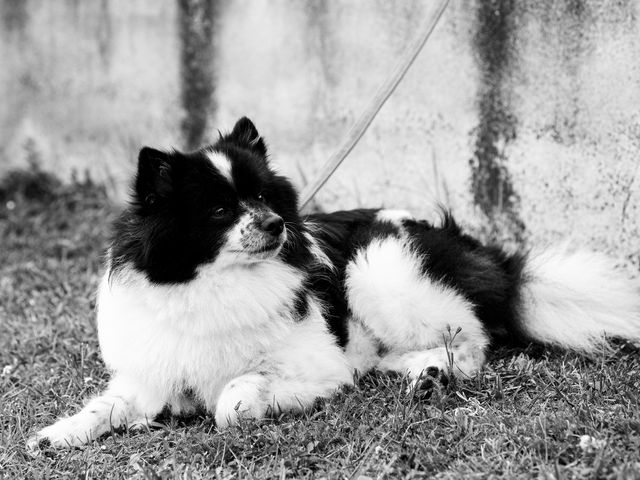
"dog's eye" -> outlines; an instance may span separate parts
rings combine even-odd
[[[227,212],[227,209],[223,207],[218,207],[213,209],[212,214],[215,218],[220,218],[225,216]]]
[[[265,203],[267,202],[265,197],[263,193],[259,193],[257,197],[257,201],[258,200],[263,203]]]

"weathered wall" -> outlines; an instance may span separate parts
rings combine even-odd
[[[194,0],[156,2],[149,0],[5,0],[0,3],[0,54],[4,64],[0,72],[0,169],[25,162],[29,156],[40,158],[44,166],[67,176],[72,169],[89,169],[94,177],[110,180],[115,194],[121,197],[140,145],[181,146],[215,137],[217,128],[228,129],[239,115],[251,116],[271,144],[273,162],[301,184],[319,169],[396,61],[434,2],[251,0],[220,1],[203,15],[213,17],[211,23],[184,24],[184,15]],[[454,0],[421,56],[340,171],[317,198],[328,207],[347,208],[365,204],[409,207],[426,215],[433,201],[445,202],[471,225],[487,224],[486,214],[511,237],[542,241],[567,238],[600,247],[636,266],[640,263],[640,180],[636,179],[640,157],[640,74],[638,4],[634,1],[566,0],[562,1]],[[187,50],[209,42],[213,45],[204,54]]]
[[[113,178],[116,183],[122,181],[126,168],[133,160],[142,141],[169,146],[179,133],[178,124],[169,114],[179,109],[177,26],[174,2],[117,1],[47,1],[13,0],[2,2],[2,27],[0,49],[3,67],[0,71],[0,90],[5,108],[0,110],[0,153],[2,164],[23,163],[26,152],[35,150],[46,168],[68,175],[72,169],[88,170],[97,178]],[[10,25],[6,18],[11,15],[12,5],[20,5],[25,11],[23,19]]]

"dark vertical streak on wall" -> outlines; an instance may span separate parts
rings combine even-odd
[[[313,55],[318,55],[318,59],[320,63],[324,82],[329,88],[333,88],[337,83],[338,77],[332,62],[332,57],[336,52],[331,38],[332,20],[330,14],[331,3],[326,0],[317,0],[306,4],[309,29],[313,32],[311,36],[311,42],[315,42]]]
[[[6,109],[11,113],[11,117],[3,117],[0,121],[0,131],[5,130],[5,138],[10,138],[14,135],[26,109],[27,102],[24,93],[36,90],[38,83],[30,70],[28,62],[24,62],[19,69],[14,67],[11,75],[3,87],[6,97],[2,97],[2,108]],[[25,51],[29,43],[29,32],[30,14],[33,4],[27,0],[0,0],[0,42],[6,42],[14,51]],[[7,154],[8,150],[5,144],[0,144],[0,166],[8,165],[9,161]],[[7,68],[6,64],[0,68]],[[5,58],[2,63],[7,63]]]
[[[26,0],[4,0],[0,2],[0,14],[2,21],[2,31],[9,36],[14,34],[20,37],[24,34],[29,18],[28,8],[30,3]]]
[[[310,129],[317,133],[309,138],[309,142],[320,141],[328,141],[335,136],[332,126],[337,124],[334,119],[335,109],[328,107],[333,104],[332,94],[335,90],[339,79],[335,66],[338,53],[336,47],[332,29],[336,27],[331,23],[335,21],[332,15],[334,9],[339,8],[336,4],[332,5],[328,0],[318,0],[304,3],[307,28],[307,33],[305,37],[306,47],[310,60],[310,87],[313,98],[310,121]]]
[[[214,46],[213,37],[217,8],[217,0],[178,0],[178,15],[180,42],[181,100],[185,115],[181,124],[182,134],[185,148],[192,149],[200,147],[205,139],[208,119],[215,107],[213,98],[214,88]]]
[[[98,19],[98,28],[96,29],[96,33],[99,56],[104,69],[108,70],[110,67],[113,54],[113,28],[110,4],[110,0],[101,0],[100,7],[100,15]]]
[[[523,239],[524,225],[518,214],[519,197],[514,190],[506,164],[505,147],[517,137],[517,119],[512,110],[509,92],[509,75],[514,65],[515,52],[513,50],[517,10],[517,0],[478,0],[476,7],[476,30],[474,38],[474,48],[480,74],[478,108],[479,106],[479,123],[475,132],[476,136],[474,156],[471,161],[473,198],[475,203],[486,215],[491,223],[494,234],[498,233],[502,236],[508,234],[518,241]]]

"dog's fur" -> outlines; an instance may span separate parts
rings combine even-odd
[[[453,376],[470,377],[482,367],[487,349],[496,343],[537,341],[589,353],[600,347],[604,334],[640,341],[640,300],[638,287],[614,271],[606,257],[591,252],[555,250],[508,254],[501,249],[483,245],[463,233],[448,213],[437,223],[414,219],[408,212],[383,210],[357,210],[299,217],[295,188],[269,166],[265,144],[250,120],[244,118],[214,145],[190,154],[141,149],[132,202],[115,225],[106,272],[99,288],[97,322],[103,359],[113,374],[107,390],[75,414],[39,431],[27,444],[35,449],[43,438],[56,447],[81,445],[117,427],[150,421],[167,405],[175,415],[193,412],[198,403],[213,414],[220,429],[237,423],[241,417],[261,418],[271,413],[308,408],[319,397],[329,397],[339,386],[352,382],[353,372],[376,369],[406,373],[414,386]]]

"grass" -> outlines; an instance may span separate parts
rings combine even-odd
[[[523,351],[496,351],[484,371],[475,378],[452,385],[426,399],[405,394],[405,379],[376,373],[358,378],[355,387],[347,388],[303,416],[284,415],[274,420],[247,423],[221,434],[210,417],[202,415],[186,419],[163,417],[162,426],[149,431],[123,432],[102,438],[83,448],[65,451],[46,449],[37,457],[29,456],[23,447],[27,436],[64,414],[76,411],[88,396],[104,388],[108,375],[100,359],[93,316],[95,290],[101,271],[101,257],[115,210],[100,187],[86,180],[63,185],[37,170],[14,174],[0,183],[0,478],[91,478],[358,478],[640,478],[640,355],[631,346],[615,345],[615,352],[593,359],[531,347]]]

